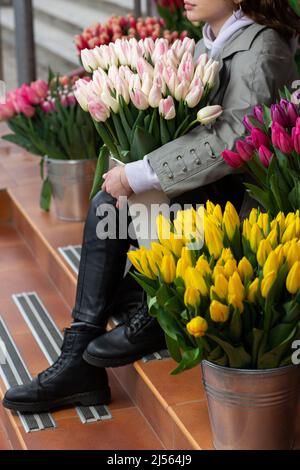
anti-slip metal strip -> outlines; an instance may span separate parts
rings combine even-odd
[[[81,251],[81,246],[79,245],[71,246],[73,245],[69,245],[67,246],[58,248],[59,253],[60,253],[76,274],[78,274],[80,261]]]
[[[145,363],[155,360],[160,360],[170,358],[170,354],[169,354],[168,350],[161,350],[161,351],[150,354],[144,357],[142,360]]]
[[[5,347],[3,360],[0,364],[0,375],[7,389],[15,386],[29,383],[31,380],[31,376],[5,323],[3,319],[0,316],[0,338]],[[54,420],[51,415],[47,413],[37,414],[22,414],[18,413],[23,426],[26,432],[38,431],[56,427]]]
[[[14,301],[42,351],[51,366],[58,358],[63,340],[62,335],[46,308],[39,297],[35,292],[30,293],[16,294],[12,296]],[[110,413],[106,408],[106,412],[101,415],[97,410],[98,407],[86,407],[82,406],[76,408],[77,413],[82,423],[87,423],[112,418]]]

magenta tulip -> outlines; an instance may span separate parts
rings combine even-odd
[[[272,157],[273,157],[273,154],[269,148],[263,145],[261,145],[259,149],[259,157],[261,162],[265,168],[268,168]]]
[[[222,152],[222,156],[226,163],[230,166],[234,168],[240,168],[244,163],[244,162],[239,154],[230,150],[225,150]]]
[[[258,105],[254,107],[253,114],[256,120],[262,124],[264,124],[263,112],[263,108],[262,105]]]
[[[285,128],[288,127],[289,123],[288,117],[286,112],[284,108],[281,106],[277,104],[273,104],[271,107],[271,113],[272,121],[277,123]]]
[[[293,141],[291,137],[282,126],[281,126],[276,122],[272,124],[272,142],[274,146],[274,147],[278,148],[281,152],[285,154],[289,154],[294,150]]]
[[[269,139],[267,135],[261,130],[256,128],[253,128],[251,131],[251,136],[254,147],[257,149],[262,145],[268,146],[269,144]]]
[[[292,130],[292,138],[294,147],[296,152],[300,155],[300,128],[298,127],[294,127]]]
[[[236,143],[236,149],[238,153],[242,159],[245,162],[251,159],[255,151],[254,145],[250,144],[244,140],[238,140]]]
[[[293,103],[288,103],[288,105],[287,112],[290,126],[294,126],[295,125],[298,118],[299,118],[299,114],[297,110],[297,106]]]
[[[243,120],[243,124],[247,131],[248,130],[250,133],[255,126],[252,123],[249,116],[245,116]]]

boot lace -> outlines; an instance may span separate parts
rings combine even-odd
[[[72,347],[72,339],[69,335],[65,335],[65,338],[61,348],[61,353],[54,363],[47,369],[39,374],[38,373],[38,377],[39,381],[45,379],[56,372],[61,369],[61,368],[65,363],[66,359],[69,355]]]
[[[141,328],[148,323],[151,319],[151,317],[149,316],[147,304],[143,304],[143,305],[139,307],[137,311],[131,318],[126,321],[126,325],[129,329],[131,333],[135,333]]]

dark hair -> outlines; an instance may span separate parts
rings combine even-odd
[[[300,18],[291,7],[288,0],[242,0],[241,5],[243,12],[249,17],[259,24],[265,25],[279,32],[284,38],[290,39],[300,33]]]

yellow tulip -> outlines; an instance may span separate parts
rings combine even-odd
[[[160,213],[157,217],[157,232],[159,240],[161,244],[162,245],[167,248],[170,249],[170,236],[172,232],[171,231],[171,226],[170,221],[169,221],[161,214]]]
[[[276,254],[278,258],[279,265],[282,265],[284,261],[284,254],[283,245],[281,244],[277,246],[274,251]]]
[[[215,204],[208,200],[206,203],[206,210],[208,214],[213,215],[213,213],[215,209]]]
[[[259,280],[257,277],[250,285],[248,291],[247,300],[251,303],[255,303],[258,291],[259,285]]]
[[[225,276],[225,274],[224,267],[219,265],[216,265],[213,270],[213,278],[214,282],[216,278],[220,274]]]
[[[151,270],[148,258],[148,252],[144,251],[141,254],[140,260],[142,271],[143,269],[143,273],[147,278],[155,280],[157,276]]]
[[[154,276],[154,278],[158,277],[159,273],[159,268],[161,264],[162,258],[152,251],[148,251],[150,252],[147,252],[147,258],[149,265],[150,268]]]
[[[204,255],[201,255],[198,260],[196,264],[195,269],[204,275],[206,274],[210,275],[212,271],[208,262]]]
[[[169,254],[171,254],[170,250],[159,243],[155,242],[152,242],[151,245],[151,250],[162,259],[163,256]]]
[[[205,238],[205,243],[211,256],[212,256],[216,259],[218,259],[221,253],[224,246],[223,245],[223,233],[221,229],[215,224],[214,224],[207,218],[206,217],[204,226],[205,232],[204,230]]]
[[[260,213],[258,217],[257,222],[258,225],[262,230],[265,237],[267,236],[269,229],[269,215],[266,213]]]
[[[176,238],[176,236],[175,235],[171,233],[170,238],[170,248],[171,250],[175,255],[178,259],[180,257],[182,249],[184,245],[184,242],[182,238]]]
[[[224,213],[223,218],[223,223],[229,240],[232,240],[235,232],[237,228],[239,228],[240,224],[240,220],[235,208],[234,207],[230,202],[227,202]]]
[[[245,289],[239,274],[236,270],[230,278],[228,284],[228,295],[230,296],[234,296],[241,301],[245,300],[244,299],[245,293]]]
[[[269,241],[267,240],[262,240],[259,244],[257,252],[257,259],[258,263],[262,268],[266,262],[267,259],[272,250],[272,247]]]
[[[289,223],[283,234],[282,238],[282,242],[283,244],[287,242],[292,240],[292,239],[296,238],[297,227],[296,220],[294,220],[290,223]],[[287,217],[288,219],[288,216]]]
[[[184,279],[186,287],[192,287],[198,289],[198,290],[202,296],[204,296],[208,295],[209,291],[203,275],[198,271],[194,268],[190,267],[188,267],[185,273]]]
[[[229,304],[236,308],[241,312],[239,313],[243,313],[244,309],[244,304],[242,300],[237,296],[234,294],[232,294],[228,296],[228,300]]]
[[[243,257],[240,261],[238,265],[238,271],[242,280],[243,280],[247,279],[245,278],[252,279],[254,273],[252,265],[246,257]]]
[[[276,217],[276,219],[275,220],[279,227],[280,231],[280,237],[282,237],[283,231],[284,233],[285,225],[285,216],[283,212],[280,212]]]
[[[273,229],[269,234],[267,237],[267,239],[270,243],[272,247],[273,248],[275,249],[277,247],[278,243],[278,236],[277,229]]]
[[[245,219],[243,223],[243,229],[242,233],[246,240],[250,241],[251,236],[251,232],[252,226],[249,221],[248,219]]]
[[[276,278],[277,272],[275,271],[270,271],[263,279],[261,285],[261,293],[262,297],[267,298],[267,297],[272,286]]]
[[[237,271],[237,263],[235,259],[231,259],[227,260],[224,266],[224,272],[227,278],[231,278],[229,277],[232,276],[235,271]]]
[[[251,226],[255,224],[257,221],[258,214],[258,210],[255,208],[253,209],[252,209],[249,215],[248,219],[251,225]]]
[[[289,269],[291,269],[294,264],[298,261],[300,261],[300,245],[294,241],[293,243],[292,241],[287,252],[286,257],[288,264]]]
[[[163,258],[161,266],[161,272],[163,280],[168,284],[172,283],[174,280],[176,276],[176,267],[174,257],[171,255],[165,255]]]
[[[197,308],[200,304],[200,294],[198,290],[192,287],[187,287],[187,288],[184,295],[184,304],[188,307]]]
[[[196,231],[197,213],[195,209],[191,208],[192,209],[188,209],[180,211],[176,214],[176,217],[174,221],[174,226],[176,230],[176,233],[181,236],[184,237],[190,238],[191,235],[195,235]]]
[[[258,225],[259,224],[254,224],[252,227],[250,237],[250,246],[253,253],[256,253],[258,249],[258,247],[262,239],[264,238],[263,235],[262,231]]]
[[[220,299],[224,299],[227,297],[228,291],[228,281],[224,275],[222,274],[220,274],[216,276],[215,280],[214,291],[218,296]]]
[[[136,269],[143,274],[143,272],[140,261],[141,255],[141,250],[132,250],[134,251],[129,251],[127,254],[127,256],[129,260]]]
[[[194,336],[195,337],[201,337],[205,336],[207,329],[208,331],[208,326],[207,321],[203,318],[199,316],[198,316],[194,318],[187,324],[187,329],[190,335]]]
[[[227,321],[229,317],[230,310],[228,306],[221,303],[215,300],[214,299],[210,305],[210,316],[213,321],[219,323],[223,323]]]
[[[292,267],[287,277],[286,282],[286,287],[289,293],[292,294],[297,294],[300,288],[300,261],[296,261]]]
[[[222,222],[223,217],[222,212],[221,206],[218,203],[215,207],[215,208],[212,215],[213,215],[215,219],[219,222],[220,225]]]
[[[217,260],[217,265],[223,265],[229,260],[233,260],[234,258],[234,257],[230,248],[223,248],[221,255],[218,261]]]
[[[274,252],[276,251],[272,251],[269,255],[263,268],[263,273],[265,278],[266,277],[268,273],[274,271],[277,273],[277,270],[278,272],[280,266],[279,259],[278,255]]]

